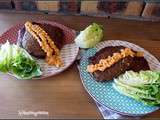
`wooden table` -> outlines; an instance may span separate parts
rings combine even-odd
[[[74,63],[69,69],[58,75],[42,80],[21,80],[23,81],[16,80],[12,77],[7,75],[1,74],[0,81],[0,118],[35,118],[32,114],[30,117],[26,115],[22,116],[18,115],[18,111],[47,111],[50,115],[43,115],[36,117],[37,118],[102,118],[100,113],[91,97],[87,94],[82,85],[80,80],[78,71]],[[96,22],[102,24],[104,28],[104,40],[117,39],[126,40],[137,44],[143,47],[152,53],[160,60],[160,23],[147,22],[137,21],[132,21],[116,19],[99,18],[91,17],[69,16],[51,15],[29,14],[0,13],[0,35],[15,24],[22,21],[39,19],[49,20],[53,20],[63,24],[72,28],[76,30],[83,30],[85,27],[93,22]],[[147,118],[160,118],[160,110],[147,116]]]

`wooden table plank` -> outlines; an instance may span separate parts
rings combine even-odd
[[[40,110],[49,112],[49,116],[37,116],[43,118],[102,118],[101,114],[96,107],[94,102],[89,96],[84,89],[81,83],[76,65],[74,63],[69,69],[58,75],[42,80],[35,80],[31,81],[27,80],[21,81],[15,80],[14,78],[7,75],[1,74],[0,81],[0,118],[34,118],[34,116],[19,116],[18,113],[19,110],[34,111],[38,111]],[[104,28],[104,40],[115,39],[120,39],[129,41],[137,44],[143,47],[152,53],[160,60],[160,39],[159,35],[160,31],[160,23],[156,22],[152,22],[132,21],[116,19],[97,18],[93,17],[69,16],[52,15],[30,14],[22,14],[4,13],[0,13],[0,34],[1,34],[15,24],[21,22],[28,20],[53,20],[63,24],[72,28],[76,30],[83,30],[85,27],[93,22],[96,22],[102,24]],[[149,118],[155,118],[160,117],[160,110],[147,116]]]

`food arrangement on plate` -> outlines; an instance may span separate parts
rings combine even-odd
[[[159,85],[160,79],[160,64],[158,60],[152,55],[148,52],[142,48],[134,44],[125,41],[115,40],[108,40],[110,41],[105,41],[98,44],[93,48],[88,49],[87,51],[83,53],[83,56],[80,61],[80,75],[82,79],[82,82],[85,88],[88,92],[94,99],[94,100],[107,107],[122,114],[129,115],[143,115],[154,111],[159,109],[160,101],[160,83]]]
[[[88,92],[96,101],[101,103],[109,108],[121,113],[132,115],[140,115],[149,113],[159,109],[160,101],[160,64],[158,60],[151,54],[142,48],[134,44],[128,42],[116,40],[112,40],[103,42],[99,42],[103,39],[103,30],[102,26],[95,23],[91,24],[87,28],[80,32],[76,38],[76,32],[64,26],[57,23],[51,22],[32,22],[28,21],[16,28],[10,30],[5,34],[3,38],[6,38],[9,33],[13,32],[18,34],[14,43],[12,44],[8,41],[1,45],[0,52],[0,71],[5,73],[9,73],[20,79],[44,78],[61,72],[70,66],[74,61],[78,55],[79,47],[87,51],[85,51],[80,61],[80,74],[84,86]],[[71,39],[71,42],[65,42]]]
[[[53,22],[45,21],[39,22],[35,22],[27,21],[19,27],[16,26],[4,34],[4,36],[8,34],[13,34],[11,31],[15,32],[14,34],[17,34],[16,40],[9,39],[6,43],[1,45],[1,49],[0,51],[2,56],[6,56],[4,58],[0,60],[0,71],[3,72],[8,73],[14,76],[19,79],[32,79],[30,78],[38,79],[46,77],[57,74],[61,72],[70,66],[74,61],[75,60],[79,50],[79,47],[72,41],[75,39],[76,33],[75,31],[60,24]],[[13,41],[16,43],[12,44],[8,43]],[[6,50],[8,52],[3,52]],[[9,62],[4,62],[7,61]]]
[[[114,81],[113,85],[116,90],[121,93],[149,105],[160,105],[160,71],[151,71],[147,61],[144,57],[144,53],[140,51],[135,51],[129,48],[121,46],[111,46],[100,49],[94,56],[93,56],[89,58],[90,62],[90,63],[87,67],[87,71],[93,75],[99,83],[100,82],[105,82],[110,80],[114,80]]]
[[[57,67],[59,67],[63,65],[63,64],[60,57],[60,49],[62,48],[63,44],[63,32],[60,28],[52,26],[48,24],[31,22],[26,22],[24,28],[23,27],[21,31],[20,29],[19,35],[18,42],[20,46],[27,50],[28,53],[38,58],[45,58],[47,63],[50,65],[54,65]]]
[[[105,105],[110,108],[116,111],[124,114],[133,115],[140,115],[148,113],[153,111],[158,108],[153,106],[160,106],[160,83],[160,64],[158,60],[144,49],[131,43],[123,41],[114,40],[103,42],[97,44],[102,38],[103,34],[103,30],[99,25],[95,26],[98,28],[92,27],[95,25],[92,25],[83,30],[80,34],[75,40],[78,45],[82,48],[91,48],[84,52],[80,64],[80,73],[82,80],[84,86],[90,95],[98,102]],[[134,111],[135,106],[139,106],[141,111]],[[132,104],[128,105],[122,104],[119,102],[121,98],[124,104],[124,102]],[[90,34],[90,30],[93,36],[85,37]],[[96,28],[96,34],[94,33]],[[111,98],[114,101],[110,101]],[[112,94],[114,96],[109,96]],[[131,109],[132,106],[134,109]]]

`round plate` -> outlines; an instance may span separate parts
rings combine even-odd
[[[40,79],[52,76],[57,74],[63,71],[69,67],[75,60],[78,54],[79,48],[74,42],[74,40],[76,36],[76,31],[65,26],[61,24],[51,21],[38,21],[38,23],[44,23],[49,24],[53,26],[56,26],[62,29],[64,34],[64,42],[65,44],[61,50],[61,58],[64,64],[64,67],[56,68],[58,67],[51,66],[46,63],[45,60],[41,59],[36,59],[37,62],[40,66],[42,71],[42,75],[40,77],[32,78],[35,79]],[[7,40],[11,43],[17,43],[18,31],[23,27],[24,23],[21,23],[14,26],[4,33],[0,38],[0,44],[2,44],[6,42]]]
[[[82,58],[80,62],[80,75],[82,79],[82,82],[85,88],[90,95],[99,103],[107,107],[108,108],[117,112],[124,115],[135,116],[139,116],[147,114],[159,109],[159,107],[154,106],[150,106],[144,105],[144,104],[133,99],[123,95],[116,91],[112,86],[113,81],[103,82],[104,83],[98,82],[97,82],[93,76],[89,73],[86,70],[88,63],[89,65],[89,60],[88,58],[94,55],[95,55],[96,52],[105,47],[110,46],[124,46],[132,49],[136,51],[143,51],[145,59],[148,61],[149,65],[152,70],[160,70],[160,62],[152,55],[148,52],[142,48],[134,44],[128,42],[116,40],[109,40],[111,41],[107,41],[99,43],[95,48],[89,49],[84,53]]]

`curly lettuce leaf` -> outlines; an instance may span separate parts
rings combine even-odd
[[[7,42],[1,46],[0,53],[0,71],[3,72],[9,72],[13,74],[19,79],[31,79],[32,77],[36,77],[41,75],[42,73],[40,69],[40,67],[36,62],[27,52],[27,51],[22,48],[21,48],[18,46],[13,44],[12,46],[9,42]]]

